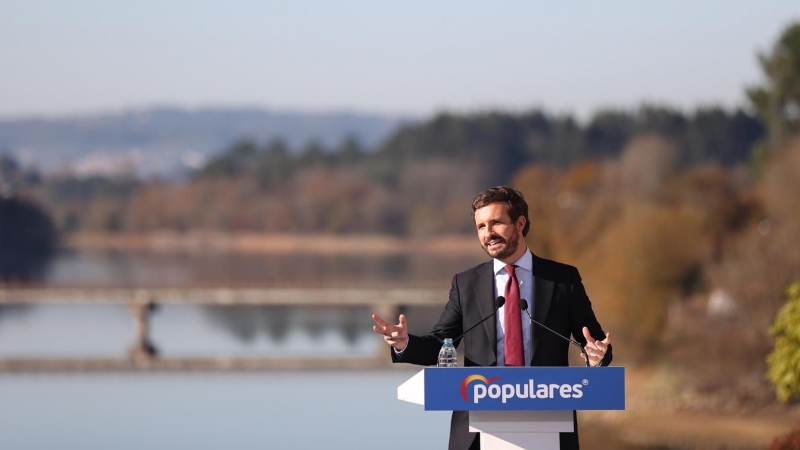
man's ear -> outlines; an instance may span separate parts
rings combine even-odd
[[[526,220],[524,216],[520,215],[517,221],[517,225],[516,223],[519,233],[520,231],[521,234],[524,229],[527,221]]]

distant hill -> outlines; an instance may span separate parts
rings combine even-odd
[[[156,108],[112,114],[84,115],[64,118],[0,120],[0,153],[9,153],[27,165],[34,164],[46,172],[67,166],[80,173],[114,172],[124,167],[132,169],[143,175],[173,176],[185,173],[188,168],[200,166],[208,157],[222,151],[236,140],[249,139],[261,143],[281,138],[291,149],[298,149],[314,141],[325,147],[335,147],[348,137],[354,137],[366,148],[374,148],[400,125],[411,120],[406,118],[354,113],[312,113],[277,111],[261,109],[212,109],[190,110]]]

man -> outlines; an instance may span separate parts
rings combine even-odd
[[[473,201],[472,210],[480,244],[492,260],[454,276],[447,304],[432,332],[424,336],[409,335],[405,315],[400,315],[398,324],[394,325],[373,314],[375,331],[391,346],[392,361],[435,366],[443,338],[456,338],[464,331],[492,313],[497,296],[505,296],[506,302],[497,312],[495,320],[488,320],[463,337],[465,366],[568,366],[569,343],[550,332],[531,324],[525,313],[520,311],[518,299],[526,299],[534,319],[563,336],[573,335],[586,349],[591,366],[609,365],[612,358],[610,334],[605,334],[596,319],[576,268],[535,256],[529,250],[523,239],[529,231],[528,207],[520,191],[507,187],[494,187],[483,192]],[[479,434],[468,432],[468,412],[456,411],[452,414],[449,448],[453,450],[472,450],[480,448]],[[574,433],[561,433],[561,449],[578,449],[577,422]]]

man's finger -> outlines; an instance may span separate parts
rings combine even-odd
[[[382,334],[387,337],[392,336],[393,330],[391,329],[386,329],[377,325],[373,326],[374,331],[379,334]]]
[[[376,314],[373,314],[372,316],[373,320],[379,324],[381,326],[385,328],[386,327],[389,325],[391,325]]]
[[[603,356],[605,355],[608,350],[608,346],[602,343],[604,342],[600,341],[596,341],[595,344],[596,349],[601,352]]]
[[[606,337],[602,342],[607,345],[609,345],[611,342],[611,335],[610,333],[606,333]]]
[[[583,327],[582,331],[587,343],[591,343],[595,342],[595,340],[591,335],[587,327]]]
[[[404,314],[400,314],[399,319],[399,326],[403,328],[405,328],[407,327],[406,318]]]
[[[596,341],[595,343],[595,347],[596,349],[604,354],[607,350],[607,346],[600,341]]]

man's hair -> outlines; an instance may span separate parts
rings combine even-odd
[[[530,221],[528,215],[528,206],[521,192],[510,187],[504,186],[498,186],[486,190],[480,193],[474,200],[472,204],[472,213],[474,218],[475,211],[488,205],[494,203],[504,203],[508,213],[513,223],[516,224],[520,215],[524,217],[526,222],[522,232],[522,236],[527,236],[530,228]]]

